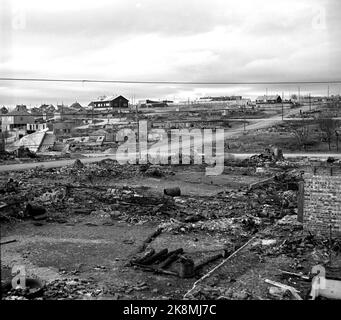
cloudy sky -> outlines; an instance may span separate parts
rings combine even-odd
[[[129,80],[199,81],[264,81],[341,80],[341,1],[337,0],[149,0],[61,0],[57,1],[43,0],[0,0],[0,77]],[[210,95],[239,94],[252,97],[264,93],[268,86],[268,93],[297,93],[297,85],[281,87],[270,85],[213,86],[118,84],[15,82],[0,81],[0,105],[54,103],[71,103],[77,100],[84,104],[101,95],[124,94],[130,99],[159,98],[184,99]],[[313,86],[301,85],[301,92],[311,92],[317,94],[327,94],[327,85],[317,85]],[[340,93],[341,85],[330,85],[330,93]]]

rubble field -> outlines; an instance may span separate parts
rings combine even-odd
[[[265,279],[280,282],[296,288],[303,299],[307,294],[311,283],[282,272],[309,274],[311,266],[325,262],[332,257],[335,265],[339,258],[340,244],[336,241],[331,244],[303,233],[302,226],[297,220],[297,194],[304,164],[269,158],[266,154],[244,160],[226,160],[224,174],[217,176],[205,176],[205,165],[119,165],[116,161],[107,159],[96,163],[84,164],[78,159],[72,165],[59,168],[47,168],[40,167],[26,171],[2,173],[0,178],[1,259],[3,299],[223,299],[293,299],[287,291],[280,292],[272,289]],[[23,290],[11,288],[11,268],[16,265],[25,265],[28,278],[37,286]],[[219,263],[223,264],[203,280],[198,280]]]

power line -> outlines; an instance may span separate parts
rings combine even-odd
[[[106,83],[129,84],[168,84],[172,85],[176,84],[185,85],[252,85],[252,84],[256,85],[275,84],[282,85],[305,84],[341,84],[341,80],[331,80],[309,81],[305,80],[299,81],[218,81],[214,82],[208,81],[160,81],[154,80],[150,81],[128,80],[107,80],[85,79],[68,79],[46,78],[19,78],[1,77],[0,81],[17,81],[40,82],[52,82],[93,83]]]

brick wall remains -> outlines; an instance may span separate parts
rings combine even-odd
[[[304,174],[304,208],[303,225],[305,230],[317,235],[330,237],[330,224],[333,237],[341,237],[341,166],[325,166],[323,167],[315,167]]]

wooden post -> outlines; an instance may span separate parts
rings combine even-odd
[[[298,193],[298,199],[297,197],[298,203],[298,212],[297,219],[298,221],[303,223],[304,209],[304,181],[300,181],[298,184],[299,188]]]

